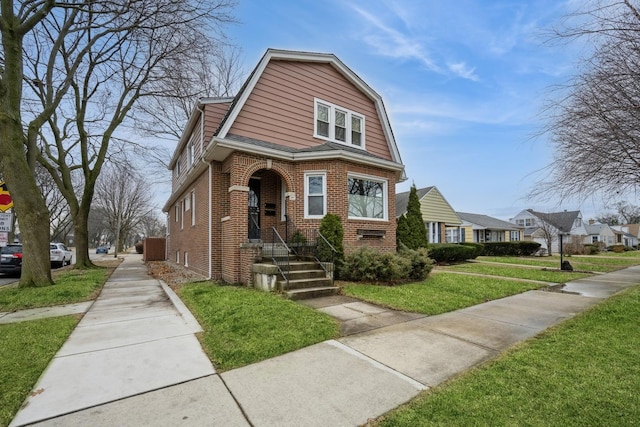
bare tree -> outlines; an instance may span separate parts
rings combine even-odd
[[[106,167],[96,184],[95,204],[102,214],[106,225],[115,237],[116,253],[124,249],[124,243],[129,235],[133,233],[140,222],[152,210],[151,205],[152,194],[148,190],[148,185],[141,176],[133,172],[131,167],[125,164],[114,164]]]
[[[615,212],[611,212],[601,215],[595,219],[599,222],[610,225],[629,224],[635,224],[640,223],[640,207],[632,205],[624,201],[615,202]]]
[[[540,235],[545,244],[547,251],[548,255],[551,256],[553,243],[558,240],[558,230],[552,225],[548,222],[543,220],[538,222],[540,227],[536,233]]]
[[[159,218],[156,211],[151,211],[142,216],[138,224],[137,230],[140,235],[144,237],[166,237],[166,220]]]
[[[552,100],[546,111],[547,124],[544,130],[555,147],[554,159],[549,167],[549,173],[530,195],[536,197],[545,196],[586,198],[598,192],[608,197],[636,191],[640,181],[640,12],[635,1],[628,0],[618,1],[591,0],[581,4],[583,9],[570,16],[564,21],[566,25],[554,33],[555,38],[563,40],[586,39],[593,47],[584,61],[582,71],[559,92],[559,98]]]
[[[52,285],[49,254],[48,211],[43,197],[39,190],[34,177],[34,173],[38,151],[35,136],[38,128],[51,112],[51,109],[43,109],[25,129],[22,118],[24,63],[24,38],[49,15],[56,4],[54,0],[36,1],[20,1],[17,6],[13,0],[0,0],[0,34],[2,38],[2,49],[0,55],[0,167],[14,199],[14,210],[20,221],[24,255],[19,287]],[[55,108],[56,99],[51,99],[51,105]]]
[[[50,217],[49,232],[51,241],[57,240],[66,241],[67,235],[72,231],[72,217],[67,202],[49,173],[41,166],[37,165],[35,171],[36,182],[41,191],[48,209]]]
[[[128,149],[133,139],[122,128],[133,123],[131,117],[144,100],[168,96],[166,90],[172,80],[199,69],[201,56],[217,45],[212,35],[220,24],[231,21],[229,12],[234,4],[229,0],[203,1],[195,0],[96,0],[73,3],[76,7],[64,8],[45,16],[40,26],[30,33],[25,42],[26,75],[25,81],[33,98],[24,103],[31,116],[29,129],[33,128],[40,145],[34,156],[50,173],[67,202],[73,218],[78,268],[92,266],[88,253],[88,218],[97,180],[103,167],[115,155]],[[81,171],[83,180],[81,193],[76,192],[72,177],[75,171]],[[46,118],[38,115],[40,111],[50,111]]]

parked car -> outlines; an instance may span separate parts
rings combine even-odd
[[[0,248],[0,273],[13,274],[19,276],[21,272],[23,252],[22,254],[22,245],[18,244],[9,244]]]
[[[96,254],[108,254],[109,248],[105,246],[101,246],[96,248]]]
[[[50,243],[50,259],[52,267],[61,267],[66,265],[70,265],[72,261],[72,252],[62,243]]]

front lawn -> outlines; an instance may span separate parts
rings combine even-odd
[[[339,337],[339,323],[327,315],[277,295],[249,288],[229,286],[221,286],[210,282],[184,285],[177,290],[178,294],[198,320],[204,331],[199,337],[201,344],[218,370],[228,370],[253,363],[305,347],[325,340]]]
[[[578,270],[598,272],[609,272],[635,265],[640,264],[640,259],[626,258],[602,258],[594,256],[573,256],[563,258],[570,262],[574,269]],[[483,256],[476,258],[479,263],[483,261],[510,264],[524,265],[551,268],[560,268],[560,257],[555,255],[552,257],[511,257]]]
[[[0,325],[0,426],[8,425],[50,361],[72,332],[79,318],[74,316],[66,316],[62,317],[51,318]]]
[[[396,286],[385,286],[349,283],[342,284],[343,294],[398,310],[414,312],[430,315],[438,314],[467,307],[487,301],[504,297],[543,287],[545,285],[504,279],[460,275],[443,272],[433,273],[423,282]]]
[[[640,382],[640,360],[637,353],[640,343],[638,320],[640,316],[640,286],[627,290],[522,344],[513,348],[497,359],[422,394],[411,402],[392,411],[368,426],[517,426],[521,425],[538,426],[637,426],[640,419],[640,394],[637,389]]]
[[[92,300],[96,298],[113,269],[101,267],[82,270],[70,269],[56,273],[54,277],[55,284],[50,286],[30,288],[6,287],[0,288],[0,311],[11,311],[60,305]]]
[[[524,279],[556,283],[563,283],[574,280],[591,276],[590,274],[584,273],[565,272],[559,271],[550,271],[538,270],[524,267],[520,268],[516,266],[503,266],[478,263],[466,263],[462,264],[458,264],[446,267],[446,270],[474,273],[496,276]]]

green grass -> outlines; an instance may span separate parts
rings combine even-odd
[[[640,258],[601,257],[593,256],[568,256],[563,259],[568,260],[575,269],[588,271],[601,272],[610,272],[626,267],[640,264]],[[482,256],[477,258],[477,261],[484,261],[511,264],[537,266],[551,268],[559,268],[560,264],[560,257],[555,255],[551,257],[510,257]]]
[[[41,307],[45,307],[80,302],[95,299],[106,280],[112,269],[99,267],[93,269],[79,270],[71,269],[56,274],[54,278],[55,284],[51,286],[32,288],[5,287],[0,289],[0,311],[13,311]]]
[[[637,426],[640,419],[640,394],[637,389],[640,382],[640,359],[637,352],[640,347],[638,320],[640,316],[640,288],[636,287],[621,293],[570,320],[548,330],[509,351],[497,359],[424,393],[409,403],[389,413],[370,425],[381,426],[600,426]]]
[[[195,283],[183,286],[178,290],[178,294],[201,324],[204,331],[199,337],[203,347],[218,370],[228,370],[256,362],[279,355],[339,336],[339,323],[329,316],[279,296],[254,289],[229,286],[221,286],[210,283]]]
[[[458,264],[446,267],[446,270],[466,272],[498,276],[533,280],[556,283],[562,283],[590,276],[590,274],[584,273],[578,273],[555,271],[546,271],[529,268],[520,268],[516,266],[502,266],[477,263],[466,263],[462,264]]]
[[[490,300],[496,299],[542,287],[538,284],[504,279],[460,275],[443,272],[433,273],[423,282],[390,287],[385,286],[347,283],[343,285],[343,294],[377,304],[399,310],[421,313],[431,315],[442,313],[470,306]]]
[[[15,415],[20,406],[52,358],[65,341],[78,322],[78,318],[70,316],[45,319],[0,325],[0,426],[6,426]]]

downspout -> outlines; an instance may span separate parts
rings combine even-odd
[[[208,237],[208,273],[207,280],[212,280],[212,180],[212,167],[211,162],[208,162]],[[202,104],[198,103],[197,109],[200,113],[201,116],[200,121],[200,139],[201,155],[205,152],[204,139],[204,109],[202,108]]]

